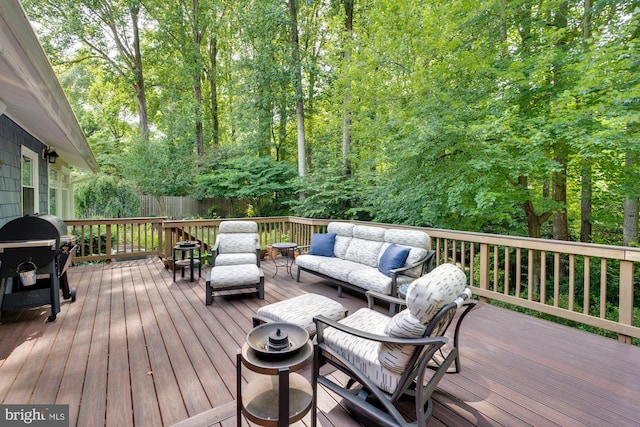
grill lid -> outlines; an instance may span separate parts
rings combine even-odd
[[[60,247],[60,237],[67,234],[67,227],[61,218],[51,215],[37,215],[33,216],[28,215],[15,219],[5,224],[0,230],[0,242],[39,240],[55,239],[55,248]]]

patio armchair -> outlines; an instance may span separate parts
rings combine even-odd
[[[232,265],[253,264],[260,266],[260,250],[258,234],[258,227],[256,222],[248,221],[222,221],[219,227],[219,231],[212,249],[212,267]]]
[[[343,398],[352,415],[365,425],[406,426],[426,426],[432,412],[431,396],[444,374],[460,372],[458,337],[460,323],[474,306],[476,301],[470,300],[471,292],[466,285],[466,274],[453,264],[443,264],[413,282],[409,287],[405,303],[406,309],[392,317],[374,310],[372,306],[373,293],[369,293],[369,308],[363,308],[337,322],[318,315],[315,319],[317,335],[314,347],[313,388],[320,384]],[[329,364],[346,374],[349,379],[344,385],[327,374],[320,374],[320,367]],[[401,399],[409,397],[415,402],[415,414],[409,419],[405,419],[397,405]],[[452,344],[444,334],[458,313],[459,314]]]
[[[256,288],[260,299],[264,299],[264,274],[260,268],[260,252],[257,223],[250,221],[225,221],[220,224],[219,232],[212,250],[212,267],[206,277],[206,305],[212,305],[214,292],[237,290],[243,290],[249,288]]]

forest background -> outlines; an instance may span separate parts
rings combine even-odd
[[[586,0],[433,0],[88,0],[23,0],[24,6],[55,69],[105,176],[77,189],[85,204],[101,189],[110,188],[124,199],[135,191],[156,196],[179,195],[244,199],[251,203],[239,216],[297,215],[316,218],[355,219],[473,231],[623,245],[637,245],[640,186],[640,1]],[[124,203],[110,216],[131,216]]]

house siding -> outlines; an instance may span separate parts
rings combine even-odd
[[[37,153],[41,152],[45,145],[14,122],[5,115],[0,115],[0,227],[9,221],[21,216],[21,145],[26,147]],[[47,163],[41,160],[38,162],[39,196],[39,213],[48,213],[48,184]]]

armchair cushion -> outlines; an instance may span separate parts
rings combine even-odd
[[[248,253],[255,252],[258,247],[258,237],[257,233],[236,233],[222,234],[219,235],[219,253]]]
[[[362,338],[328,327],[324,332],[324,342],[361,371],[379,387],[389,393],[393,393],[399,384],[402,373],[391,371],[382,365],[378,357],[379,342]],[[389,320],[388,316],[379,312],[365,308],[363,308],[339,321],[343,324],[359,330],[378,335],[384,335],[384,329]]]
[[[234,253],[220,254],[216,256],[215,261],[215,266],[239,265],[248,264],[257,264],[257,255],[255,251],[251,253]]]
[[[397,269],[403,267],[409,255],[410,248],[406,247],[402,247],[393,243],[387,247],[380,259],[378,265],[378,270],[390,278],[391,275],[391,270]]]
[[[412,282],[407,291],[407,308],[394,316],[388,322],[384,331],[386,335],[394,337],[413,338],[422,337],[429,323],[442,307],[454,301],[466,289],[466,276],[462,270],[453,264],[442,264],[426,275]],[[390,370],[399,373],[403,372],[413,353],[414,347],[392,344],[380,344],[379,357],[381,364]]]
[[[312,234],[311,245],[308,254],[329,257],[334,257],[334,247],[336,235],[335,233],[328,233],[326,234]]]

